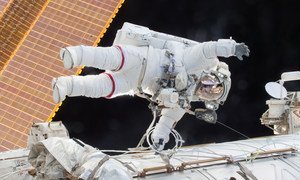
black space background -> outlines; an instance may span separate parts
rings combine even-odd
[[[116,32],[125,21],[146,26],[154,30],[192,39],[200,42],[232,37],[238,42],[245,42],[251,50],[250,57],[241,62],[236,58],[220,59],[229,64],[232,75],[232,88],[225,105],[220,107],[218,111],[218,120],[251,137],[263,136],[273,134],[270,130],[260,124],[260,116],[267,108],[265,102],[269,97],[264,89],[265,82],[279,80],[281,72],[299,70],[300,30],[300,17],[298,1],[276,0],[272,1],[254,0],[191,0],[187,1],[181,0],[126,0],[101,42],[100,46],[111,46]],[[152,116],[146,100],[135,97],[124,96],[109,100],[103,98],[95,99],[83,97],[67,98],[57,113],[54,120],[61,120],[67,127],[72,137],[78,138],[89,144],[102,149],[124,149],[135,146],[152,120]],[[176,128],[186,141],[185,145],[227,141],[232,140],[244,139],[243,137],[217,124],[215,125],[208,124],[189,115],[185,115],[183,119],[178,123]],[[91,68],[86,68],[82,74],[99,72]],[[290,86],[299,88],[299,84],[295,83]]]

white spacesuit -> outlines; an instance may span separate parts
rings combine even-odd
[[[165,143],[169,141],[169,135],[174,125],[182,118],[189,106],[191,101],[204,101],[209,109],[216,110],[226,99],[231,84],[230,77],[230,73],[226,64],[218,60],[218,56],[225,57],[236,56],[241,60],[243,55],[249,56],[249,50],[247,46],[242,43],[237,43],[231,39],[222,39],[220,40],[201,43],[191,46],[187,46],[183,43],[170,40],[164,41],[164,48],[156,48],[150,45],[137,46],[131,45],[117,45],[110,47],[73,46],[64,48],[59,53],[66,69],[70,69],[76,66],[89,66],[105,70],[105,72],[98,75],[76,76],[69,76],[54,78],[52,83],[54,102],[62,102],[66,96],[84,96],[96,98],[103,97],[111,98],[127,94],[147,94],[152,96],[152,100],[156,102],[161,109],[161,116],[152,133],[152,138],[158,150],[163,149]]]

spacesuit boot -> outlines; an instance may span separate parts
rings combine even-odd
[[[70,47],[62,48],[60,51],[60,57],[63,61],[63,64],[66,69],[72,69],[72,68],[81,64],[82,56],[82,50],[81,46],[73,46],[75,47]]]
[[[67,95],[71,94],[72,90],[73,83],[72,76],[67,76],[63,77],[55,78],[52,80],[53,98],[55,103],[61,102],[65,99]]]
[[[68,76],[56,78],[54,78],[52,82],[53,94],[53,98],[55,103],[61,102],[62,101],[68,96],[72,97],[73,96],[83,96],[95,98],[104,97],[109,96],[113,90],[112,86],[113,88],[112,82],[110,78],[107,74],[103,73],[99,75],[76,76]]]

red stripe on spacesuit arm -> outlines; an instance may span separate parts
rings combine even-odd
[[[108,73],[104,72],[103,74],[106,74],[110,79],[112,83],[112,90],[110,94],[105,97],[107,98],[111,98],[115,91],[115,81],[112,75]]]
[[[118,71],[122,69],[124,65],[125,58],[124,53],[121,47],[122,46],[117,45],[115,46],[121,53],[122,59],[121,60],[121,64],[119,68],[113,71]]]

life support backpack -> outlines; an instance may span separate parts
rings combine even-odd
[[[151,30],[147,27],[142,26],[133,24],[131,23],[125,22],[122,27],[122,28],[118,30],[116,36],[114,40],[113,45],[122,44],[126,45],[143,46],[147,46],[151,45],[155,48],[161,49],[165,49],[164,45],[165,45],[166,41],[173,41],[177,42],[182,43],[187,47],[199,44],[199,42],[184,38],[167,34]]]

